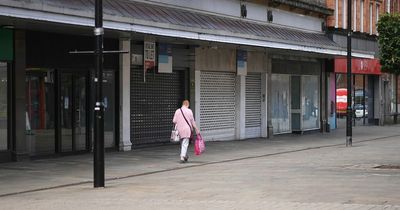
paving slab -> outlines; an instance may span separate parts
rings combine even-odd
[[[400,133],[399,126],[372,127],[354,127],[354,147],[345,148],[345,131],[340,129],[329,133],[313,133],[301,135],[288,135],[276,136],[272,139],[257,139],[241,141],[207,142],[207,150],[204,155],[196,157],[192,155],[188,164],[178,164],[179,147],[175,145],[138,149],[128,152],[114,152],[106,153],[106,189],[92,189],[92,155],[88,154],[23,162],[0,164],[0,204],[7,209],[16,209],[26,204],[35,209],[51,209],[56,206],[62,209],[125,209],[135,204],[135,209],[147,209],[151,208],[162,209],[202,209],[206,206],[224,209],[385,209],[399,209],[400,170],[385,170],[374,168],[380,165],[400,165]]]

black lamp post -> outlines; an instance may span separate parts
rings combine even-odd
[[[352,24],[351,18],[352,16],[352,0],[347,0],[348,4],[347,3],[348,8],[347,27],[347,108],[346,129],[346,146],[352,146],[352,115],[353,111],[352,106],[352,96],[351,92],[352,92],[351,82],[351,78],[352,68],[351,70],[352,63],[351,58],[352,60],[351,52],[352,46],[351,46]]]
[[[103,36],[104,32],[103,25],[103,9],[102,0],[95,0],[95,26],[94,30],[95,40],[95,76],[94,80],[95,84],[95,106],[94,110],[95,114],[94,125],[94,187],[104,187],[105,178],[104,161],[104,114],[102,90],[103,72]]]

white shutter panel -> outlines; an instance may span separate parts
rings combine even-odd
[[[235,73],[223,72],[201,72],[200,77],[200,128],[201,128],[203,137],[208,141],[217,140],[231,140],[235,138],[236,111],[236,96],[235,92],[236,84],[236,77]]]
[[[245,116],[245,120],[246,138],[256,138],[261,136],[261,73],[249,73],[246,77],[246,86],[245,109],[246,113]]]

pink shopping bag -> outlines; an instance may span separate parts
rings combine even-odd
[[[194,151],[195,155],[201,155],[205,150],[205,143],[201,135],[199,133],[196,138],[195,143]]]

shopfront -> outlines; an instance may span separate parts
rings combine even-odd
[[[0,162],[7,161],[11,160],[11,147],[10,124],[11,116],[10,107],[11,99],[10,101],[11,94],[10,85],[11,77],[11,73],[13,58],[13,31],[8,29],[0,29]]]
[[[312,61],[292,61],[277,59],[272,59],[272,102],[272,122],[274,134],[290,133],[295,132],[301,132],[320,129],[320,115],[321,111],[320,104],[320,84],[321,64],[318,60]]]
[[[130,70],[130,111],[131,115],[130,120],[130,139],[134,147],[148,145],[162,144],[169,143],[170,133],[173,126],[172,119],[176,109],[180,108],[184,99],[189,99],[189,78],[190,74],[189,67],[189,57],[192,51],[187,45],[179,45],[167,44],[161,40],[153,40],[154,48],[145,50],[150,50],[154,56],[157,55],[149,69],[144,70],[146,63],[144,56],[144,44],[143,40],[132,41],[131,49],[133,58]],[[164,47],[169,50],[160,49]]]
[[[92,146],[92,128],[94,92],[93,77],[93,55],[75,55],[68,52],[78,49],[91,49],[92,38],[39,32],[27,31],[26,46],[25,96],[25,115],[26,125],[25,136],[27,148],[27,153],[31,156],[72,153],[90,151]],[[104,62],[105,66],[103,77],[103,100],[105,111],[104,115],[105,143],[105,148],[115,148],[116,144],[117,110],[115,109],[118,95],[115,88],[117,80],[118,57],[107,55]],[[106,45],[117,48],[119,42],[107,39]]]
[[[379,124],[381,108],[378,100],[381,96],[381,74],[379,60],[377,59],[364,59],[352,58],[352,75],[351,79],[352,89],[351,89],[353,113],[353,125],[358,125]],[[347,111],[347,58],[336,58],[334,61],[334,68],[335,76],[330,79],[336,81],[330,83],[335,85],[335,94],[331,95],[330,100],[335,101],[336,123],[334,123],[339,128],[343,128],[347,125],[345,123]]]
[[[196,48],[196,82],[200,83],[196,87],[196,101],[198,101],[196,112],[198,122],[202,131],[202,134],[204,138],[210,141],[221,140],[232,140],[236,139],[237,120],[238,105],[237,100],[241,100],[240,99],[237,93],[239,88],[237,78],[235,60],[236,54],[235,49],[229,48],[220,49],[214,48],[200,47],[202,48]]]

